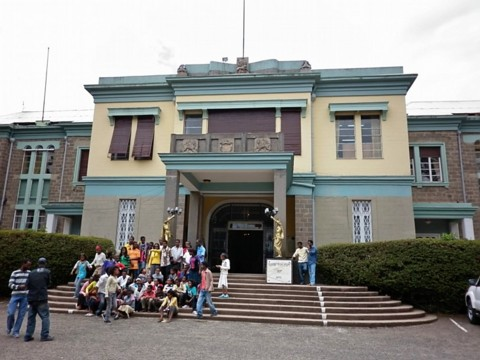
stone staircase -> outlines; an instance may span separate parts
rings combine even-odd
[[[265,274],[229,274],[229,289],[230,299],[218,298],[220,292],[216,288],[212,298],[219,314],[217,317],[210,318],[208,306],[205,310],[205,316],[218,322],[223,320],[234,321],[326,326],[353,326],[376,327],[416,325],[429,323],[435,321],[437,317],[415,309],[411,306],[392,299],[388,296],[383,296],[374,291],[368,291],[367,287],[333,286],[322,285],[316,286],[273,284],[267,284]],[[86,314],[86,310],[75,310],[76,301],[73,297],[73,283],[49,290],[50,312],[61,313]],[[179,309],[179,318],[195,318],[190,309]],[[158,313],[145,313],[141,312],[134,315],[144,317],[157,317]],[[218,274],[214,274],[216,285]]]

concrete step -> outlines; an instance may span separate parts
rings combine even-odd
[[[427,315],[424,311],[413,309],[411,305],[406,305],[385,295],[380,295],[375,291],[369,291],[367,287],[359,286],[336,286],[324,285],[312,286],[289,284],[267,284],[265,274],[229,274],[229,289],[230,299],[218,298],[220,291],[216,288],[212,295],[220,316],[210,318],[216,321],[232,321],[263,322],[285,324],[297,324],[323,326],[393,326],[414,325],[428,323],[436,320],[435,315]],[[73,282],[49,291],[50,304],[52,312],[79,314],[86,314],[85,310],[76,310],[76,299],[73,298],[74,286]],[[179,309],[179,318],[195,319],[191,309]],[[140,317],[158,317],[158,313],[149,313],[139,312],[132,315]],[[208,308],[205,308],[205,318],[210,319]],[[217,272],[214,276],[216,285],[218,277]]]

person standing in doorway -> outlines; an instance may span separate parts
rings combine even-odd
[[[222,294],[218,297],[223,298],[229,298],[228,291],[228,282],[227,278],[228,276],[228,272],[230,269],[230,259],[229,261],[228,256],[226,253],[222,253],[220,256],[222,262],[221,265],[216,265],[216,267],[220,269],[220,275],[218,284],[218,288],[222,290]]]
[[[302,242],[297,242],[297,248],[295,252],[292,257],[293,260],[297,259],[298,263],[298,267],[300,284],[305,284],[304,277],[304,276],[307,272],[308,248],[304,247]]]
[[[48,288],[51,283],[51,275],[50,270],[46,268],[47,260],[42,256],[38,261],[38,268],[30,272],[27,282],[29,310],[27,328],[24,339],[25,343],[34,340],[33,335],[35,331],[36,321],[36,317],[38,314],[42,321],[41,336],[40,341],[51,341],[55,339],[49,335],[50,324],[48,298]]]
[[[210,309],[210,316],[217,316],[218,313],[212,301],[211,293],[214,289],[213,278],[212,272],[210,270],[206,261],[201,263],[201,281],[199,287],[199,296],[196,309],[198,319],[203,318],[203,306],[206,301]]]
[[[196,244],[196,254],[200,262],[204,262],[206,258],[206,250],[204,246],[203,241],[199,239],[197,239]]]
[[[317,248],[314,245],[312,240],[308,240],[307,244],[308,250],[308,258],[307,263],[309,276],[309,280],[310,286],[315,286],[316,276],[317,252]]]
[[[16,338],[18,338],[24,317],[27,311],[28,303],[27,296],[28,292],[26,284],[30,272],[31,262],[29,259],[23,259],[20,269],[13,271],[11,274],[8,285],[12,291],[10,300],[8,304],[7,313],[7,335],[12,335]],[[18,312],[16,322],[15,319],[15,314],[18,306]]]

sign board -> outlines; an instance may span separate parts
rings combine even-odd
[[[267,259],[267,266],[266,273],[267,283],[292,284],[292,260],[276,259]]]

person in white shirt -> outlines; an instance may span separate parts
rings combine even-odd
[[[297,242],[297,248],[295,252],[292,257],[293,260],[297,259],[298,263],[298,268],[299,274],[300,284],[305,284],[304,276],[307,272],[308,268],[307,266],[308,258],[308,248],[304,247],[302,242],[298,241],[300,242]]]
[[[183,257],[183,247],[181,247],[180,240],[177,239],[175,242],[175,246],[171,248],[170,252],[171,256],[171,266],[176,266],[179,270],[181,267],[181,265]]]
[[[101,275],[103,266],[105,261],[106,261],[106,257],[105,253],[102,252],[102,248],[100,245],[96,245],[96,254],[94,259],[92,263],[91,264],[95,269],[93,275],[98,274],[99,276]]]
[[[220,275],[218,284],[218,288],[222,290],[222,294],[218,297],[223,298],[229,298],[228,291],[228,283],[227,279],[228,275],[228,271],[230,270],[230,260],[228,259],[228,255],[225,253],[221,253],[220,257],[222,261],[221,265],[216,265],[216,267],[220,269]]]
[[[102,312],[105,305],[105,291],[106,283],[108,278],[108,274],[104,273],[106,274],[101,275],[98,281],[96,286],[97,288],[97,295],[99,299],[99,304],[96,313],[97,316],[100,316]]]
[[[125,268],[124,268],[121,273],[121,276],[118,277],[117,280],[118,283],[121,288],[124,289],[126,288],[128,283],[130,279],[130,277],[127,273],[127,269]]]

